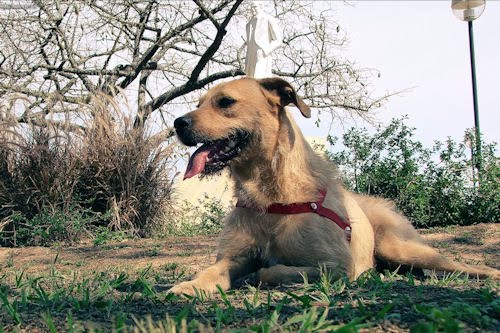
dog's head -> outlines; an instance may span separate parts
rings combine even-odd
[[[186,146],[194,146],[202,144],[191,156],[184,178],[190,178],[199,173],[211,174],[221,170],[232,163],[241,162],[256,158],[272,158],[273,150],[277,148],[278,137],[284,121],[288,121],[284,109],[285,105],[294,104],[306,118],[310,118],[310,108],[297,96],[295,91],[289,83],[279,78],[269,78],[258,80],[247,78],[222,83],[212,88],[201,98],[197,109],[178,118],[173,123],[179,138]]]

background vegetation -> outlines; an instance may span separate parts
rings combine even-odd
[[[171,185],[171,170],[174,150],[172,145],[165,144],[163,134],[149,135],[146,129],[134,127],[130,117],[126,116],[113,99],[102,95],[81,107],[80,112],[86,130],[74,131],[65,131],[60,128],[54,129],[50,123],[45,126],[15,123],[15,119],[8,119],[0,125],[0,243],[4,245],[46,245],[59,241],[71,241],[95,236],[95,231],[102,227],[114,231],[124,231],[132,235],[149,235],[163,222],[170,203]],[[92,117],[85,118],[86,113],[92,113]]]
[[[384,197],[393,200],[398,208],[418,227],[427,227],[453,225],[466,225],[500,221],[500,167],[495,148],[496,144],[483,143],[482,152],[483,165],[480,178],[474,163],[475,151],[474,133],[467,130],[461,143],[448,138],[445,142],[436,142],[432,148],[426,148],[414,138],[414,129],[405,125],[405,118],[395,119],[387,127],[379,127],[375,133],[371,134],[365,129],[352,128],[343,135],[342,142],[344,147],[341,151],[327,153],[328,157],[338,165],[347,187],[357,192]],[[329,141],[334,145],[338,139],[334,137],[329,137]]]

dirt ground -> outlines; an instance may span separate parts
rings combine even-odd
[[[163,239],[151,239],[129,240],[94,246],[90,240],[73,246],[63,246],[50,248],[42,247],[8,248],[0,248],[0,268],[3,272],[24,270],[28,273],[34,273],[46,270],[52,266],[59,271],[99,272],[111,269],[118,271],[126,270],[131,271],[142,269],[150,265],[154,268],[163,267],[170,264],[175,264],[183,269],[188,276],[204,268],[215,261],[217,236],[196,236],[192,237],[170,237]],[[500,223],[493,224],[482,224],[464,227],[450,227],[428,230],[421,230],[422,236],[445,255],[463,262],[473,264],[485,264],[500,269]]]
[[[217,241],[217,236],[197,236],[193,237],[170,237],[163,239],[145,239],[114,242],[96,246],[89,240],[73,246],[9,248],[0,248],[0,277],[9,276],[13,284],[12,277],[28,276],[32,278],[51,275],[55,272],[54,276],[78,276],[82,282],[87,277],[95,277],[98,288],[101,276],[107,278],[119,276],[123,272],[127,272],[127,281],[112,291],[110,312],[104,311],[98,300],[83,309],[67,304],[80,304],[80,298],[63,298],[59,292],[66,289],[52,290],[51,297],[59,301],[47,305],[42,301],[30,301],[28,306],[17,308],[23,324],[15,325],[6,311],[0,314],[0,330],[22,332],[48,332],[43,314],[49,308],[58,331],[66,331],[68,321],[67,312],[75,316],[76,324],[83,331],[94,328],[109,332],[116,323],[114,315],[120,313],[128,325],[133,325],[132,316],[139,318],[149,317],[157,321],[165,318],[165,313],[178,314],[183,312],[188,303],[173,300],[156,303],[136,292],[134,279],[139,277],[143,272],[150,272],[148,276],[157,291],[164,291],[170,287],[172,282],[186,279],[215,261]],[[457,285],[449,288],[430,283],[423,289],[412,284],[395,280],[388,283],[377,283],[376,278],[334,295],[335,308],[331,310],[330,318],[336,324],[344,324],[360,319],[360,326],[368,325],[359,332],[406,332],[418,322],[425,322],[425,315],[415,310],[414,304],[426,304],[442,315],[454,316],[452,322],[456,324],[458,319],[466,332],[497,332],[498,322],[496,318],[495,302],[486,297],[498,297],[496,291],[490,295],[482,281],[470,281],[465,285]],[[485,264],[500,269],[500,223],[461,227],[450,227],[421,231],[424,237],[442,253],[457,260],[471,264]],[[273,306],[284,305],[279,315],[281,326],[290,318],[301,319],[303,285],[281,287],[259,294],[259,307],[249,313],[243,300],[254,299],[255,295],[245,289],[230,296],[234,312],[232,321],[225,324],[229,328],[239,329],[269,322],[265,298]],[[225,309],[224,301],[219,300],[193,303],[189,320],[196,320],[214,326],[217,320],[213,308]],[[388,304],[394,307],[384,320],[374,319]],[[4,286],[12,297],[22,298],[16,289]],[[299,300],[282,303],[288,297],[293,295]],[[471,310],[480,311],[481,316],[468,314]],[[100,289],[95,289],[92,296],[98,295]],[[315,289],[307,292],[317,294],[319,290]]]

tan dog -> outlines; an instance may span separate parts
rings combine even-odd
[[[213,174],[229,166],[235,185],[235,193],[240,203],[227,216],[222,234],[216,263],[200,273],[193,280],[176,285],[170,291],[177,294],[194,294],[194,288],[211,293],[217,290],[217,284],[226,291],[241,277],[252,276],[258,281],[272,285],[302,281],[304,273],[310,278],[318,278],[321,267],[326,268],[337,277],[347,276],[354,280],[363,272],[374,267],[374,258],[390,263],[451,272],[460,271],[476,276],[499,278],[499,271],[485,266],[469,266],[448,259],[426,244],[406,218],[396,212],[392,204],[386,200],[354,194],[344,189],[334,166],[314,152],[304,138],[285,106],[293,103],[305,117],[310,117],[310,110],[286,81],[276,78],[257,80],[248,77],[216,85],[201,99],[197,109],[175,120],[176,132],[181,141],[188,146],[203,144],[191,157],[186,171],[185,179],[199,174]],[[314,203],[321,197],[321,191],[327,192],[323,206],[333,211],[350,224],[352,238],[348,240],[344,231],[332,221],[315,213],[284,214],[266,213],[266,208],[273,204]]]

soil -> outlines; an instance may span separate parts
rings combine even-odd
[[[27,274],[43,271],[52,266],[59,271],[74,271],[77,266],[79,271],[96,272],[106,270],[112,267],[118,271],[125,270],[130,271],[141,269],[149,265],[155,268],[174,263],[183,268],[188,275],[203,269],[215,261],[217,241],[217,236],[195,236],[191,237],[169,237],[162,239],[149,239],[129,240],[96,246],[89,240],[73,246],[8,248],[0,248],[0,266],[2,270],[16,271],[25,270]],[[493,223],[461,227],[457,226],[420,231],[424,238],[442,253],[459,261],[471,264],[483,264],[500,269],[500,223]]]
[[[77,272],[81,277],[109,271],[137,273],[150,265],[156,271],[170,271],[175,267],[186,274],[176,277],[183,280],[214,262],[216,256],[217,236],[196,236],[194,237],[169,237],[162,239],[151,239],[129,240],[95,246],[91,241],[85,241],[77,245],[52,247],[0,248],[0,277],[3,273],[24,271],[29,275],[35,276],[40,273],[49,271],[53,268],[61,274]],[[471,280],[469,284],[450,288],[429,285],[424,288],[416,288],[410,284],[397,281],[385,285],[380,293],[372,290],[381,286],[361,285],[336,296],[337,303],[332,314],[334,321],[337,315],[345,322],[350,322],[350,314],[360,316],[359,304],[354,302],[357,296],[367,301],[374,297],[396,297],[397,302],[393,310],[398,316],[372,326],[364,332],[407,332],[410,326],[422,319],[422,315],[416,314],[413,308],[414,302],[422,302],[445,308],[453,299],[478,304],[477,293],[483,287],[482,282]],[[471,264],[485,264],[500,269],[500,223],[459,227],[450,227],[420,231],[424,238],[444,254],[457,260]],[[138,299],[129,304],[115,303],[116,308],[136,316],[151,316],[155,321],[164,318],[167,306],[169,313],[180,313],[185,304],[181,302],[170,302],[163,306],[151,306],[150,300]],[[109,329],[109,318],[100,310],[87,310],[82,313],[74,313],[85,327],[101,327],[104,332]],[[25,324],[20,332],[46,332],[36,307],[23,311],[22,316]],[[230,324],[229,327],[247,327],[255,324],[255,319],[244,313],[243,294],[232,300],[236,307],[236,311],[242,311],[241,320]],[[478,326],[474,318],[461,318],[464,322],[464,332],[494,332],[496,320],[487,327]],[[285,305],[281,312],[284,319],[299,312],[297,306]],[[63,311],[53,317],[59,329],[66,326],[66,313]],[[365,309],[376,313],[381,310],[386,302],[379,300]],[[281,287],[273,291],[284,295],[296,289],[288,287]],[[203,316],[197,319],[205,322],[212,314],[203,312]],[[265,301],[266,293],[261,293],[262,305]],[[400,300],[408,296],[407,304]],[[6,331],[15,326],[4,326]]]

